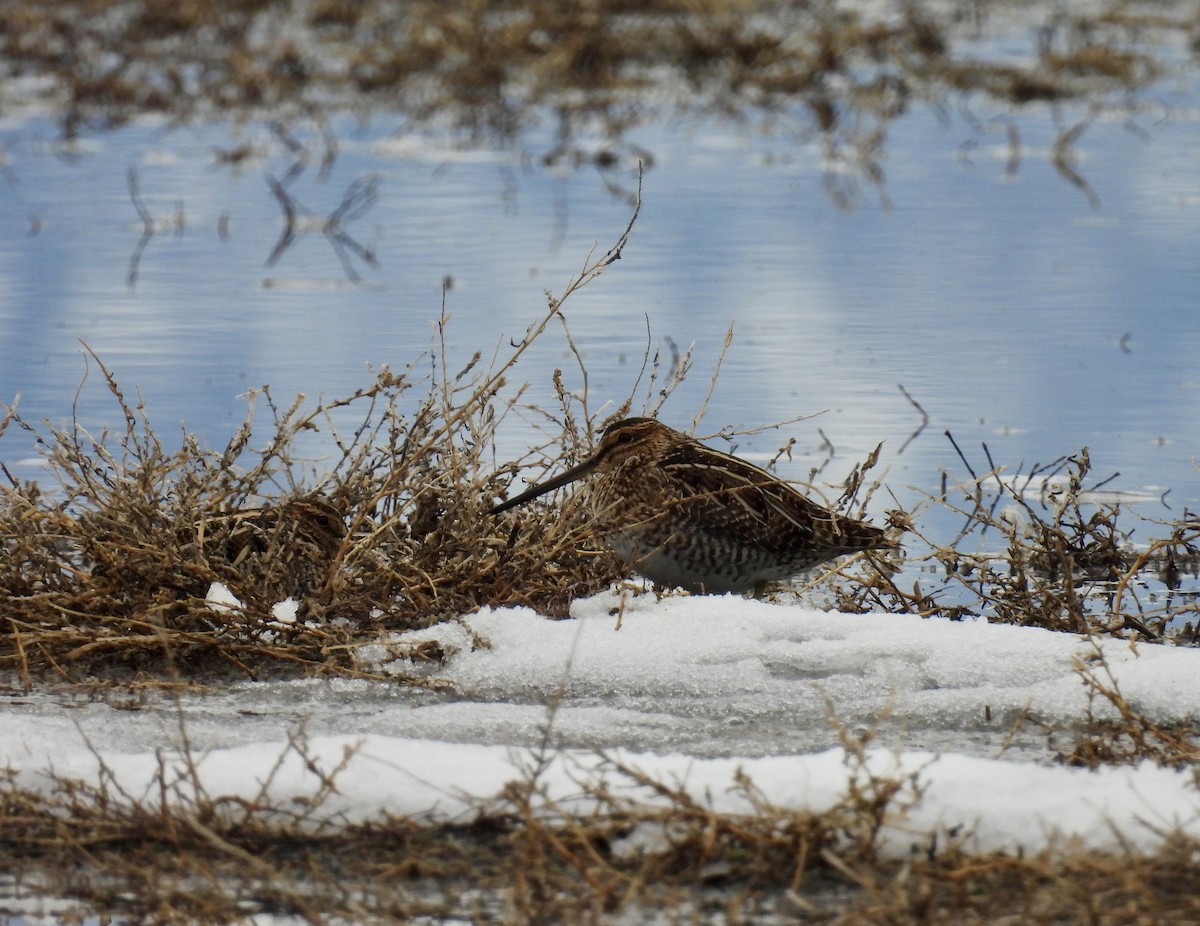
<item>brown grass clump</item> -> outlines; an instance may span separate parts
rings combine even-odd
[[[982,616],[991,621],[1082,634],[1102,634],[1156,642],[1195,643],[1195,596],[1174,593],[1200,560],[1200,522],[1187,510],[1176,520],[1145,521],[1168,535],[1136,546],[1132,530],[1121,525],[1122,505],[1098,493],[1113,477],[1089,484],[1091,462],[1088,449],[1004,478],[988,456],[989,470],[979,477],[956,443],[952,444],[972,476],[966,484],[944,488],[919,511],[895,514],[910,532],[908,567],[926,562],[925,575],[908,590],[893,582],[894,571],[878,573],[873,581],[849,585],[837,603],[843,610],[885,610],[953,618]],[[958,517],[959,526],[952,536],[931,537],[922,516],[933,510]],[[1162,586],[1162,594],[1150,594],[1143,586],[1152,581]]]
[[[990,621],[1085,635],[1093,639],[1094,653],[1075,667],[1088,695],[1088,709],[1079,723],[1064,731],[1047,728],[1049,734],[1065,736],[1068,745],[1053,749],[1059,761],[1088,767],[1149,761],[1170,767],[1193,768],[1200,762],[1200,722],[1190,716],[1171,723],[1155,722],[1124,696],[1098,642],[1101,637],[1126,638],[1131,646],[1146,644],[1195,645],[1197,600],[1193,594],[1177,594],[1187,573],[1195,575],[1200,554],[1200,522],[1187,510],[1176,520],[1147,522],[1167,535],[1135,547],[1131,530],[1119,526],[1121,506],[1098,493],[1110,480],[1090,481],[1091,461],[1087,450],[1002,478],[987,454],[990,471],[980,478],[954,442],[972,480],[932,498],[925,512],[893,512],[893,519],[907,519],[906,561],[874,562],[851,577],[837,569],[830,605],[844,611],[882,610],[940,618],[983,617]],[[956,514],[961,524],[954,536],[932,540],[920,514]],[[928,564],[910,590],[898,582],[898,565],[910,574],[919,563]],[[1035,716],[1025,716],[1020,723],[1040,723]],[[1148,589],[1153,582],[1162,587],[1156,594]]]
[[[1081,730],[1075,735],[1070,748],[1059,753],[1059,759],[1069,764],[1093,768],[1105,765],[1136,764],[1147,760],[1161,766],[1200,770],[1200,719],[1191,718],[1175,723],[1154,722],[1126,699],[1101,649],[1097,645],[1091,657],[1078,663],[1076,670],[1087,692],[1088,706]],[[1196,781],[1200,785],[1200,771]]]

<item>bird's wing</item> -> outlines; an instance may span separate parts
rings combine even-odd
[[[829,522],[837,516],[803,496],[789,484],[759,468],[735,457],[696,444],[682,446],[666,456],[659,465],[666,483],[671,489],[671,501],[687,511],[677,515],[682,521],[760,543],[775,539],[787,548],[812,537],[816,522]]]

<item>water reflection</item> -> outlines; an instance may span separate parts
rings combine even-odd
[[[1119,488],[1157,494],[1167,486],[1177,506],[1200,500],[1191,444],[1200,384],[1192,369],[1200,328],[1192,319],[1200,266],[1200,178],[1180,158],[1200,145],[1196,122],[1177,113],[1146,137],[1100,122],[1078,143],[1099,208],[1038,160],[1009,177],[1000,151],[957,157],[950,127],[918,113],[893,126],[888,163],[889,210],[870,203],[846,213],[825,196],[819,160],[787,138],[747,140],[723,126],[706,123],[643,129],[640,140],[658,156],[645,181],[645,204],[622,261],[567,305],[567,324],[586,365],[591,407],[621,400],[633,386],[646,349],[694,346],[695,368],[662,412],[666,421],[688,427],[702,405],[730,323],[736,330],[699,433],[825,411],[815,422],[738,439],[738,452],[767,455],[796,435],[789,476],[801,477],[825,457],[823,431],[837,455],[823,477],[835,482],[881,440],[892,489],[903,502],[937,485],[942,468],[965,477],[943,431],[970,445],[986,440],[999,463],[1042,462],[1088,445],[1098,471],[1120,470]],[[348,122],[337,126],[338,157],[324,173],[316,161],[288,176],[298,159],[264,126],[128,127],[91,141],[84,157],[63,160],[42,150],[51,123],[34,118],[15,127],[0,244],[0,397],[18,395],[26,416],[61,421],[73,412],[92,430],[116,423],[116,411],[95,374],[77,395],[85,368],[78,340],[90,343],[128,390],[140,389],[152,420],[166,432],[178,421],[220,445],[243,414],[246,388],[269,383],[277,398],[347,394],[367,382],[366,364],[404,365],[428,348],[445,294],[451,365],[521,334],[597,245],[605,248],[629,219],[629,205],[609,187],[633,188],[632,164],[597,175],[525,169],[518,157],[497,150],[461,154]],[[353,238],[379,265],[353,260],[363,283],[354,285],[321,223],[367,182],[374,198],[354,213]],[[577,388],[583,377],[564,338],[556,337],[532,349],[516,371],[545,399],[556,367]],[[298,235],[278,251],[286,217],[270,185],[283,176],[296,203]],[[900,455],[897,451],[921,420],[901,385],[930,413],[930,427]],[[130,257],[149,226],[135,289],[127,286]],[[263,153],[232,165],[213,154],[240,145]],[[126,172],[136,167],[142,216],[131,199]],[[15,437],[9,434],[3,456],[13,466]],[[1047,118],[1042,141],[1057,131]]]

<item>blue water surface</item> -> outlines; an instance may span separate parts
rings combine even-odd
[[[1147,109],[1132,132],[1126,118],[1095,122],[1079,139],[1073,164],[1091,190],[1070,183],[1047,158],[1063,114],[1023,114],[1021,157],[1014,172],[1004,132],[984,133],[934,112],[915,111],[890,127],[882,190],[860,181],[849,209],[827,193],[828,169],[816,140],[702,121],[643,127],[631,140],[654,155],[644,172],[642,209],[621,260],[564,307],[570,334],[585,363],[590,408],[619,402],[634,389],[646,350],[694,349],[695,367],[660,412],[665,421],[687,429],[704,406],[701,434],[824,413],[812,420],[736,439],[736,451],[762,460],[796,437],[786,477],[801,478],[835,451],[820,479],[835,484],[880,441],[889,490],[905,505],[968,473],[945,436],[948,429],[981,472],[987,468],[981,442],[1010,471],[1089,447],[1097,480],[1120,471],[1110,487],[1156,499],[1166,490],[1174,512],[1200,501],[1195,455],[1200,382],[1196,369],[1200,280],[1200,128],[1184,94]],[[455,147],[436,137],[396,135],[392,119],[335,121],[336,158],[321,170],[322,136],[314,127],[290,129],[311,150],[305,163],[263,123],[167,128],[144,122],[63,146],[50,119],[30,116],[10,123],[0,213],[0,396],[34,420],[77,420],[91,431],[122,426],[118,408],[87,361],[80,342],[90,345],[163,434],[184,428],[222,447],[246,413],[246,390],[268,384],[277,400],[343,396],[370,383],[369,365],[405,366],[430,350],[445,297],[448,367],[478,351],[503,355],[595,252],[603,253],[629,221],[637,169],[631,158],[608,170],[542,166],[536,136],[525,149]],[[578,390],[584,376],[556,323],[509,376],[531,384],[531,399],[549,401],[555,368]],[[376,267],[348,251],[345,265],[320,225],[355,184],[375,183],[376,199],[344,228],[375,257]],[[299,206],[303,234],[268,265],[285,222],[269,180],[283,181]],[[9,430],[0,453],[12,472],[28,471],[34,453],[25,435]],[[516,454],[537,437],[514,418],[498,455]],[[144,226],[130,194],[130,169],[154,231],[130,272]],[[730,325],[735,332],[707,406],[710,380]],[[243,143],[258,153],[233,165],[217,155]],[[928,427],[900,452],[922,418],[900,386],[929,414]]]

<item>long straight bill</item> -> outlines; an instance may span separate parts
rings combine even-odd
[[[540,484],[533,486],[516,496],[492,508],[489,513],[495,515],[503,512],[554,490],[588,474],[597,465],[597,458],[592,458]]]

